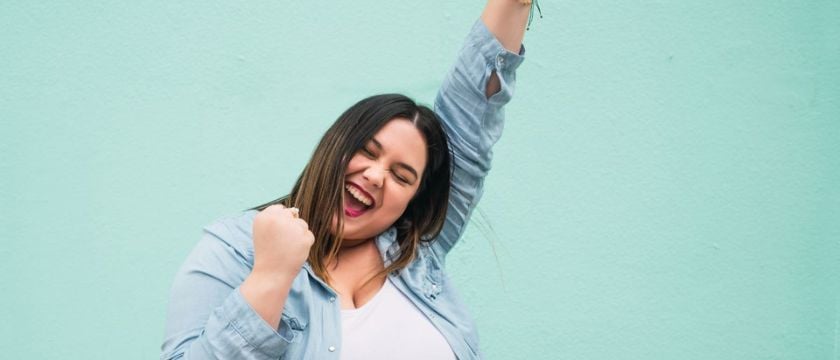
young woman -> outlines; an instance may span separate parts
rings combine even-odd
[[[444,258],[460,237],[482,193],[483,181],[490,168],[492,145],[499,139],[503,125],[502,107],[511,99],[516,69],[523,60],[521,43],[530,9],[530,0],[491,0],[469,34],[436,99],[434,112],[399,94],[377,95],[360,101],[342,114],[322,139],[289,195],[211,224],[178,273],[173,284],[161,359],[480,359],[476,326],[444,273]]]

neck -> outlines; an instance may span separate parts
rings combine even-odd
[[[369,239],[365,239],[359,240],[343,239],[341,246],[340,251],[349,250],[360,247],[361,246],[367,244],[373,243],[374,238],[367,238]]]

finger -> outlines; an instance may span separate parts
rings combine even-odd
[[[308,223],[307,224],[304,220],[297,218],[299,219],[293,220],[295,223],[295,224],[304,230],[309,230]]]
[[[308,231],[305,234],[304,239],[309,246],[310,244],[310,246],[314,244],[314,234],[310,231],[306,230]]]

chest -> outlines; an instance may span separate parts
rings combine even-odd
[[[380,254],[373,241],[341,252],[336,262],[328,266],[332,286],[339,296],[341,309],[356,309],[361,307],[372,299],[382,288],[386,280],[386,275],[376,275],[385,268]]]
[[[342,347],[341,360],[349,360],[364,359],[368,360],[391,359],[396,354],[400,354],[399,358],[407,360],[436,359],[456,359],[446,339],[430,319],[403,294],[394,287],[393,280],[388,279],[374,298],[360,308],[349,310],[341,309]]]
[[[331,273],[331,284],[326,284],[315,276],[311,270],[302,271],[294,282],[283,312],[283,320],[291,326],[285,334],[288,338],[295,338],[294,343],[287,351],[287,358],[331,358],[343,347],[342,334],[342,310],[362,308],[369,301],[377,301],[378,293],[385,281],[390,281],[418,310],[427,315],[432,324],[446,339],[458,359],[477,359],[477,335],[474,322],[461,301],[455,294],[450,282],[445,280],[439,263],[427,253],[421,252],[408,267],[369,288],[357,285],[365,280],[359,269],[369,265],[368,270],[374,270],[373,264],[377,264],[377,271],[385,266],[380,262],[385,253],[379,253],[378,257],[366,257],[342,258]],[[334,271],[339,267],[347,266],[346,271]],[[353,300],[341,303],[340,298]],[[360,260],[367,259],[369,263]]]

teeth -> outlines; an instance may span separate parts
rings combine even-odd
[[[346,189],[358,200],[367,206],[371,206],[372,202],[373,201],[369,198],[363,193],[354,187],[350,185],[346,185]]]

